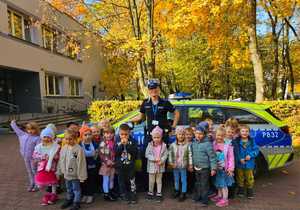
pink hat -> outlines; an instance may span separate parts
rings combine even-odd
[[[152,130],[151,134],[152,136],[156,134],[159,134],[161,137],[163,134],[163,130],[158,126],[157,126]]]
[[[185,127],[183,126],[177,126],[175,132],[177,134],[186,132],[185,131]]]

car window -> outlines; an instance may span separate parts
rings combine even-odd
[[[226,112],[227,117],[230,118],[232,117],[238,120],[239,123],[244,124],[268,124],[266,121],[259,117],[247,111],[241,109],[231,108],[224,108]]]
[[[224,112],[220,107],[206,106],[191,106],[193,107],[188,107],[187,113],[188,117],[188,124],[192,126],[194,126],[198,124],[199,122],[203,121],[208,118],[212,119],[214,124],[221,124],[225,122],[226,116],[224,113]]]
[[[184,107],[182,106],[176,106],[176,110],[179,111],[180,115],[179,122],[178,120],[178,125],[182,125],[186,124],[184,122]],[[168,112],[167,114],[167,118],[170,124],[171,125],[172,125],[174,118],[174,113]]]

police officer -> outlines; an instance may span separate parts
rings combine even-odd
[[[132,119],[132,123],[137,123],[146,120],[146,124],[145,128],[144,137],[143,147],[141,149],[142,169],[142,173],[139,177],[143,179],[143,185],[141,186],[145,192],[148,188],[148,182],[144,182],[144,181],[148,179],[147,168],[147,160],[145,157],[145,151],[148,144],[152,139],[150,134],[153,129],[157,126],[163,129],[164,133],[163,140],[168,143],[169,134],[172,130],[176,128],[180,116],[179,111],[175,110],[175,107],[167,100],[160,98],[160,92],[159,83],[157,79],[149,80],[147,85],[148,89],[149,98],[144,100],[140,108],[140,112],[138,116]],[[172,125],[169,125],[168,117],[167,116],[168,112],[174,113],[174,119]]]
[[[168,142],[169,133],[174,129],[175,129],[178,122],[180,116],[179,112],[175,108],[168,100],[160,98],[160,94],[159,81],[156,79],[149,80],[147,85],[148,89],[149,98],[144,100],[141,106],[139,115],[132,120],[133,123],[139,122],[143,120],[146,120],[145,132],[144,145],[146,147],[148,142],[152,140],[150,134],[153,129],[157,126],[163,129],[164,133],[164,139],[165,143],[169,143]],[[174,113],[174,119],[172,125],[170,125],[167,116],[168,112],[170,113]]]

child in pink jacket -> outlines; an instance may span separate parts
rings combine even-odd
[[[216,135],[216,139],[214,143],[213,144],[215,153],[216,151],[217,161],[217,171],[215,179],[215,185],[218,191],[218,194],[214,197],[210,199],[215,202],[216,202],[216,206],[221,207],[227,206],[229,205],[228,198],[228,187],[232,185],[234,182],[233,174],[234,170],[234,155],[233,148],[230,144],[226,144],[224,143],[225,135],[226,132],[224,128],[221,127],[217,129]]]

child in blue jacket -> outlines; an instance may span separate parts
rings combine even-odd
[[[255,142],[254,141],[249,135],[250,130],[249,126],[245,125],[241,125],[240,128],[240,136],[237,140],[233,142],[235,158],[236,164],[235,163],[236,169],[236,176],[238,187],[238,191],[237,195],[241,197],[244,196],[245,189],[246,187],[246,195],[248,199],[252,199],[254,197],[253,190],[254,182],[254,178],[253,171],[255,167],[255,159],[258,155],[259,153],[259,149]]]

